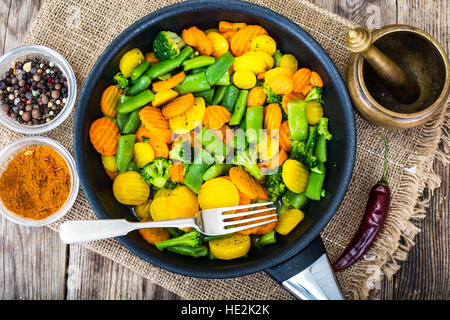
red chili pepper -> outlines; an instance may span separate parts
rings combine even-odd
[[[333,265],[333,270],[337,272],[345,269],[355,262],[366,252],[384,224],[389,208],[391,197],[390,189],[388,184],[386,181],[387,159],[388,147],[386,139],[381,133],[380,135],[385,143],[385,155],[383,175],[380,181],[371,188],[363,219],[354,237],[342,254]]]

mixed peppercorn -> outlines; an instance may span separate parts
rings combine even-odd
[[[24,125],[38,125],[47,123],[53,120],[57,115],[61,113],[67,102],[68,96],[68,86],[67,79],[63,73],[53,62],[49,61],[42,57],[28,58],[21,62],[16,62],[13,67],[8,70],[0,81],[0,101],[3,112],[9,117]]]

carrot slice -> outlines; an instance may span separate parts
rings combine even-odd
[[[176,116],[180,115],[189,110],[194,106],[194,101],[195,101],[194,97],[192,93],[187,93],[189,94],[182,95],[176,98],[167,104],[162,108],[162,112],[165,118],[168,119],[172,118]]]
[[[117,85],[110,85],[104,90],[102,94],[100,103],[101,109],[104,115],[111,117],[115,117],[117,115],[116,108],[118,104],[120,96],[123,92],[123,90]]]
[[[153,91],[158,92],[171,89],[173,88],[184,80],[185,76],[186,76],[184,72],[183,71],[181,72],[176,74],[167,80],[160,81],[152,83],[152,87]]]
[[[323,86],[323,82],[322,79],[318,73],[312,70],[310,80],[310,85],[314,86],[321,87]]]
[[[278,103],[271,103],[264,108],[264,120],[263,125],[265,129],[269,130],[269,134],[272,129],[280,129],[281,124],[282,120],[282,115],[280,107]]]
[[[146,106],[139,111],[139,117],[141,121],[146,128],[151,127],[153,127],[163,129],[168,129],[169,127],[169,123],[167,119],[165,119],[160,109],[155,107]]]
[[[155,56],[154,52],[150,52],[146,54],[144,58],[146,62],[147,61],[150,62],[150,65],[153,65],[161,61]]]
[[[89,132],[90,140],[94,147],[100,154],[105,155],[113,155],[117,152],[118,140],[120,136],[119,129],[117,125],[109,118],[101,118],[96,120],[91,124]]]
[[[231,116],[230,112],[225,108],[221,106],[217,105],[213,105],[206,108],[202,123],[210,129],[218,129],[222,128],[223,125],[230,120]]]
[[[178,183],[183,183],[184,180],[185,170],[183,163],[179,162],[172,164],[169,170],[169,174],[172,181]]]
[[[279,133],[279,141],[281,148],[288,152],[291,150],[290,135],[290,131],[288,122],[286,119],[281,125]]]
[[[301,92],[302,88],[307,84],[309,83],[311,75],[311,70],[307,68],[301,68],[294,73],[292,77],[293,82],[294,86],[294,92]]]
[[[156,242],[167,240],[170,238],[170,234],[162,228],[147,228],[145,229],[140,229],[138,230],[142,237],[149,243],[155,246]],[[152,221],[151,219],[144,219],[139,222],[143,222]]]
[[[138,141],[143,142],[145,137],[151,141],[153,140],[156,141],[160,141],[166,144],[167,144],[171,143],[172,137],[172,133],[170,129],[163,129],[151,127],[148,128],[142,127],[136,131],[136,136]]]
[[[232,52],[234,56],[239,56],[246,52],[250,50],[251,40],[259,35],[267,34],[267,32],[262,26],[256,25],[248,25],[235,33],[231,39],[231,43],[230,44],[231,48],[231,52]]]
[[[213,51],[213,47],[211,42],[204,32],[196,27],[194,26],[182,31],[182,38],[185,43],[196,48],[202,55],[210,56]]]
[[[268,198],[267,192],[263,186],[253,177],[243,169],[239,167],[232,167],[229,171],[229,176],[232,181],[236,186],[243,194],[254,200],[258,199],[267,200]]]

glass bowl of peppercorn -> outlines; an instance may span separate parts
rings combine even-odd
[[[44,226],[52,223],[63,217],[72,207],[77,197],[79,190],[79,181],[76,169],[75,161],[67,149],[57,142],[47,137],[35,136],[27,136],[11,143],[0,151],[0,215],[15,223],[32,227]]]
[[[53,49],[39,45],[30,45],[15,48],[4,55],[0,58],[0,123],[12,130],[26,134],[38,134],[52,130],[61,124],[70,114],[75,104],[77,93],[76,79],[73,70],[65,58]]]

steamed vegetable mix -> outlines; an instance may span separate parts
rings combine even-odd
[[[221,236],[204,236],[191,228],[142,229],[139,233],[151,245],[162,251],[202,259],[245,259],[250,250],[258,250],[276,243],[277,237],[287,235],[304,219],[303,209],[312,201],[319,201],[325,196],[328,154],[327,149],[332,137],[328,127],[329,121],[322,96],[324,83],[318,73],[301,65],[302,58],[280,50],[277,42],[264,27],[240,22],[219,21],[216,29],[204,30],[194,25],[178,32],[171,30],[161,30],[149,41],[146,53],[139,48],[131,49],[122,56],[109,86],[105,88],[100,99],[99,117],[90,125],[89,136],[94,149],[101,154],[101,160],[118,204],[133,206],[136,217],[142,221],[155,221],[192,217],[201,210],[271,201],[275,203],[278,221]],[[254,214],[262,221],[272,212]],[[237,226],[241,226],[240,220],[234,220]]]

